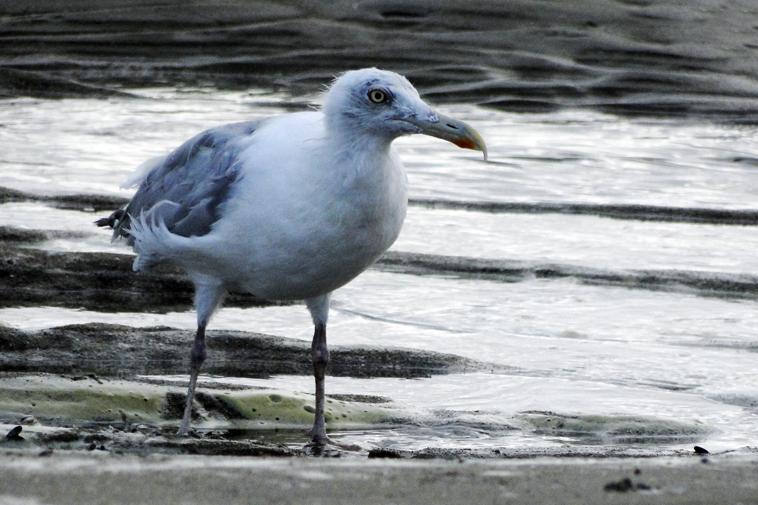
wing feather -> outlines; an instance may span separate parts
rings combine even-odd
[[[168,155],[148,161],[149,165],[141,167],[143,179],[139,182],[139,175],[132,183],[139,183],[138,190],[119,216],[114,228],[114,237],[123,236],[131,242],[129,231],[131,221],[144,213],[152,220],[162,221],[171,233],[187,237],[206,235],[220,216],[220,208],[238,177],[238,155],[247,138],[251,136],[264,119],[225,125],[207,130],[190,139]]]

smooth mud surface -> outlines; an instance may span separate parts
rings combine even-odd
[[[251,459],[220,457],[113,456],[94,451],[86,456],[55,451],[44,456],[4,453],[0,466],[4,478],[0,483],[0,497],[5,503],[68,504],[94,503],[111,504],[137,504],[276,503],[299,504],[327,503],[342,504],[494,503],[515,504],[557,503],[584,505],[623,503],[635,504],[666,503],[675,504],[752,503],[758,489],[754,477],[758,464],[755,453],[705,458],[700,457],[594,461],[545,458],[536,460],[469,462],[375,460],[360,463],[349,459]]]

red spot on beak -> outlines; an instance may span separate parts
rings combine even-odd
[[[468,149],[477,149],[477,146],[471,139],[467,138],[462,138],[458,139],[455,139],[453,142],[455,145],[461,148]]]

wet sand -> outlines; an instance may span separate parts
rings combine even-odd
[[[523,504],[552,503],[585,505],[615,503],[643,504],[656,503],[703,505],[754,503],[758,492],[758,455],[751,453],[710,457],[593,460],[544,458],[514,461],[362,461],[347,457],[339,459],[292,458],[284,459],[149,455],[144,457],[95,454],[83,455],[54,452],[48,455],[34,455],[5,452],[0,459],[0,501],[7,504],[154,504],[279,504],[415,504],[424,503],[447,504],[474,503]]]
[[[412,2],[253,2],[204,0],[187,5],[179,1],[141,2],[124,8],[122,2],[81,0],[69,2],[37,1],[0,6],[0,34],[4,50],[0,60],[0,96],[110,96],[120,87],[192,85],[216,85],[224,88],[273,87],[297,94],[318,92],[320,85],[342,70],[375,65],[406,73],[428,98],[436,102],[468,102],[511,111],[548,111],[563,107],[583,107],[621,114],[704,115],[719,121],[755,122],[758,117],[758,96],[755,29],[758,6],[750,0],[725,1],[621,0],[470,2],[416,0]]]
[[[51,327],[40,331],[23,331],[0,325],[0,370],[33,373],[94,373],[105,376],[130,377],[139,374],[185,374],[188,366],[188,348],[192,339],[192,332],[166,327],[135,327],[97,323]],[[235,377],[266,377],[276,374],[310,375],[312,371],[309,355],[310,344],[305,341],[265,334],[239,331],[208,331],[208,346],[213,352],[204,365],[204,373]],[[368,348],[334,346],[330,353],[335,357],[329,368],[331,376],[419,378],[442,373],[458,373],[497,369],[494,365],[454,355],[417,350],[380,347]]]

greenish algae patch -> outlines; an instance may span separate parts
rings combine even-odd
[[[0,420],[11,421],[27,415],[59,425],[90,423],[136,423],[158,425],[178,423],[185,397],[183,387],[149,384],[136,381],[112,380],[74,380],[65,377],[49,375],[0,377]],[[194,422],[195,427],[211,425],[215,428],[249,426],[251,422],[258,426],[274,427],[307,426],[313,422],[314,396],[277,391],[235,391],[199,388],[196,398]],[[396,411],[363,403],[327,398],[325,415],[331,429],[342,426],[371,425],[393,421],[402,417]]]
[[[616,416],[600,415],[566,415],[553,412],[532,411],[522,413],[519,417],[538,433],[556,436],[578,438],[582,443],[594,442],[632,443],[669,442],[682,442],[694,440],[708,432],[707,428],[696,421],[689,422],[651,417],[620,415]]]
[[[260,394],[230,393],[217,395],[218,399],[228,408],[238,413],[240,417],[249,420],[289,424],[298,424],[307,425],[313,422],[313,397],[284,395],[275,393],[271,394]],[[369,405],[327,398],[325,412],[326,421],[332,426],[363,424],[377,424],[398,418],[390,410]]]
[[[21,389],[0,387],[0,413],[14,413],[33,416],[65,423],[122,421],[125,416],[128,421],[155,422],[161,421],[163,396],[153,393],[132,392],[119,389],[104,388],[100,389],[92,388],[37,388]]]

